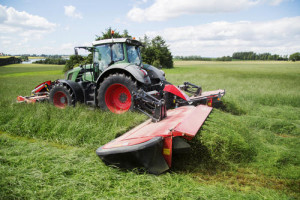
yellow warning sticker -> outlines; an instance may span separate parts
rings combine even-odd
[[[170,149],[164,148],[163,149],[163,154],[166,155],[170,155]]]

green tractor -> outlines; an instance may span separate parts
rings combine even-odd
[[[77,54],[79,48],[82,48],[91,51],[93,54],[93,64],[82,65],[73,69],[68,71],[65,76],[65,80],[59,80],[59,83],[54,85],[50,92],[49,99],[56,107],[64,107],[68,105],[74,105],[78,102],[85,103],[89,105],[97,106],[103,109],[116,113],[122,113],[134,108],[133,99],[133,92],[136,92],[140,88],[146,91],[157,89],[158,91],[163,89],[163,83],[165,80],[164,72],[150,65],[142,64],[140,50],[141,43],[139,41],[125,38],[119,38],[115,39],[107,39],[93,42],[93,46],[91,47],[75,47],[75,54]]]

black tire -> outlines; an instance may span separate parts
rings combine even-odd
[[[100,86],[97,97],[98,105],[101,108],[105,110],[110,110],[111,112],[120,114],[129,110],[133,110],[134,106],[133,99],[133,91],[137,91],[137,85],[135,81],[133,81],[131,77],[126,76],[123,74],[117,74],[117,73],[111,75],[104,79]]]
[[[59,108],[64,108],[67,106],[75,106],[75,99],[74,94],[71,88],[69,88],[65,85],[61,84],[58,84],[53,86],[50,92],[49,99],[50,103]]]

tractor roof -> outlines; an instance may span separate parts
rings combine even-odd
[[[118,43],[126,43],[124,42],[134,45],[139,46],[143,45],[137,40],[135,40],[127,38],[116,38],[112,39],[107,39],[95,41],[91,44],[94,46],[95,46],[103,44]]]

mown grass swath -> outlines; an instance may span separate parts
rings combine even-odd
[[[201,85],[205,91],[219,88],[227,89],[223,107],[214,110],[197,136],[191,143],[192,147],[190,154],[175,157],[172,170],[160,176],[124,171],[105,166],[95,154],[95,149],[125,132],[147,118],[142,114],[129,112],[122,115],[117,115],[81,105],[63,110],[45,103],[30,105],[15,103],[17,95],[29,95],[31,90],[40,82],[62,78],[62,66],[28,65],[11,65],[0,68],[0,130],[5,133],[0,134],[0,196],[5,199],[22,198],[88,198],[132,198],[207,199],[218,198],[233,199],[288,199],[300,197],[300,142],[299,138],[300,130],[300,63],[286,62],[199,62],[177,61],[174,69],[165,70],[168,81],[177,84],[187,81]]]

